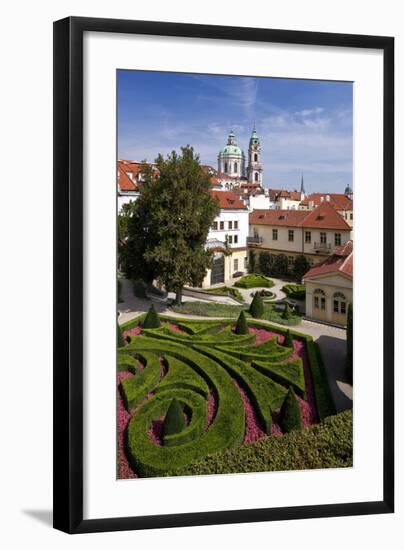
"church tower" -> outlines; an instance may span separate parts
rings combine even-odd
[[[260,141],[257,135],[255,125],[254,126],[249,143],[248,156],[248,163],[247,174],[248,182],[262,185],[263,180],[262,177],[261,152],[261,148]]]
[[[218,159],[218,171],[230,177],[237,179],[244,177],[245,158],[243,152],[237,143],[236,137],[233,131],[230,131],[228,138],[227,145],[219,152]]]

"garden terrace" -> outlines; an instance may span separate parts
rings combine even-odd
[[[244,288],[244,289],[265,287],[268,288],[274,286],[274,282],[266,277],[262,275],[258,274],[249,274],[251,275],[246,275],[242,277],[234,284],[235,287]]]
[[[281,427],[280,411],[287,395],[295,395],[295,426],[303,426],[303,430],[335,412],[333,406],[318,349],[310,337],[290,330],[292,341],[290,348],[284,345],[285,331],[248,318],[248,334],[238,336],[234,331],[235,321],[183,320],[160,316],[162,327],[154,329],[144,329],[142,325],[144,315],[122,327],[124,337],[131,336],[130,342],[118,349],[118,397],[119,401],[118,436],[119,478],[163,476],[182,471],[201,463],[209,457],[250,446],[254,441],[287,437]],[[161,430],[168,410],[173,400],[177,401],[176,408],[183,411],[184,417],[177,434],[163,435]],[[238,471],[247,471],[241,465]]]

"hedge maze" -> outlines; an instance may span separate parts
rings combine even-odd
[[[142,328],[140,335],[132,336],[129,343],[118,348],[118,371],[128,371],[119,384],[119,389],[125,408],[131,415],[125,431],[125,452],[131,468],[139,477],[163,476],[210,455],[241,446],[246,433],[246,409],[242,394],[246,394],[262,430],[267,436],[273,433],[274,414],[279,417],[283,432],[302,428],[298,398],[305,399],[307,395],[304,367],[301,357],[292,356],[293,348],[279,344],[277,334],[261,343],[256,343],[256,333],[236,334],[233,329],[234,322],[172,320],[176,325],[162,322],[159,328]],[[323,406],[331,408],[324,389],[319,396]],[[317,350],[310,349],[316,361],[317,381],[320,375]],[[160,422],[160,437],[153,437],[152,432]]]

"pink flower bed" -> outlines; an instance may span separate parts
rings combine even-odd
[[[246,421],[245,428],[245,433],[243,442],[244,444],[251,443],[267,435],[263,430],[259,421],[256,413],[247,394],[243,388],[239,384],[239,383],[234,380],[233,381],[239,392],[243,401],[244,405]]]
[[[207,404],[208,413],[207,420],[205,427],[205,432],[212,423],[216,415],[217,411],[217,407],[218,405],[216,396],[214,392],[210,391]]]
[[[117,394],[118,405],[117,416],[118,446],[117,454],[118,456],[118,470],[117,475],[118,479],[129,479],[138,477],[129,464],[124,449],[124,434],[131,416],[131,414],[126,410],[120,393],[118,389]],[[118,385],[124,380],[134,375],[127,371],[118,372]]]

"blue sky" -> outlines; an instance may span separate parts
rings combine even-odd
[[[352,83],[323,81],[204,75],[137,71],[118,71],[118,158],[153,161],[159,152],[164,155],[187,144],[192,145],[203,163],[217,167],[217,154],[226,143],[229,130],[233,129],[241,148],[247,153],[249,139],[254,121],[261,141],[265,187],[294,189],[300,187],[300,179],[303,172],[307,192],[343,192],[348,182],[352,187]]]

